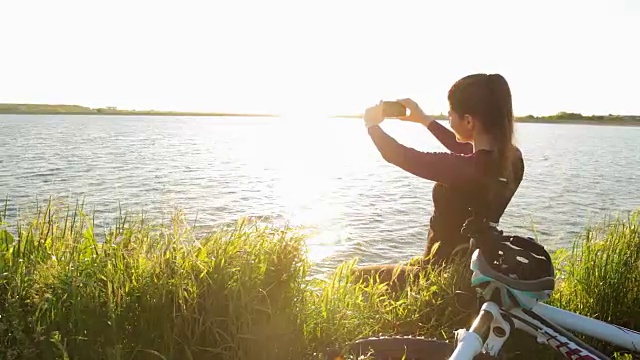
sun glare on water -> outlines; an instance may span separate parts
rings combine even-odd
[[[344,217],[344,203],[335,197],[342,183],[342,179],[335,177],[336,167],[341,167],[341,162],[336,160],[340,158],[341,145],[331,144],[331,138],[335,137],[335,127],[329,124],[333,121],[328,112],[292,111],[280,118],[277,123],[278,140],[269,145],[270,162],[276,166],[275,175],[277,179],[274,185],[274,196],[289,225],[302,228],[307,237],[309,255],[312,261],[319,261],[339,251],[339,245],[345,234],[340,220]]]

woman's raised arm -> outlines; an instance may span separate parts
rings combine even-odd
[[[443,145],[450,151],[457,154],[469,154],[473,153],[473,145],[470,143],[464,143],[458,142],[454,133],[441,124],[434,120],[433,120],[425,126],[440,142]]]

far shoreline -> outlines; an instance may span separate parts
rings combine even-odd
[[[595,120],[581,119],[577,120],[565,119],[559,119],[555,120],[547,119],[516,119],[515,122],[518,123],[530,123],[547,124],[570,125],[572,124],[577,125],[585,125],[608,126],[623,126],[640,127],[640,120]]]
[[[173,116],[180,117],[225,117],[248,118],[279,118],[283,115],[274,114],[210,113],[171,112],[123,112],[119,113],[71,112],[0,112],[0,115],[45,116],[63,115],[64,116],[122,116],[133,117],[137,116],[154,117],[169,117]],[[514,122],[519,123],[552,124],[561,125],[585,125],[608,126],[621,126],[640,127],[640,120],[626,120],[622,119],[618,120],[562,119],[526,118],[516,118]],[[360,119],[362,116],[349,115],[344,116],[328,116],[327,119]],[[436,118],[439,121],[448,121],[448,119]]]
[[[515,123],[527,123],[546,124],[569,125],[586,125],[609,126],[623,126],[640,127],[640,116],[629,119],[620,118],[599,120],[586,118],[580,119],[555,119],[532,117],[515,117]],[[345,115],[343,116],[332,116],[332,118],[347,118],[358,119],[362,117],[357,115]],[[444,118],[439,116],[434,116],[436,121],[449,121],[448,118]]]
[[[30,115],[34,116],[41,115],[51,116],[49,115],[82,116],[155,116],[159,117],[178,116],[207,117],[278,117],[281,115],[269,114],[254,114],[246,113],[248,114],[236,113],[209,113],[187,112],[150,112],[138,111],[140,112],[130,111],[126,112],[111,112],[107,113],[89,112],[0,112],[0,115]]]
[[[173,116],[187,117],[223,117],[282,118],[284,114],[251,113],[211,112],[183,111],[141,110],[118,109],[114,107],[98,108],[92,108],[78,105],[30,104],[18,104],[0,103],[0,115],[28,115],[32,116],[41,115],[59,115],[70,116],[74,115],[93,116],[147,116],[168,117]],[[566,124],[594,125],[603,126],[640,126],[640,115],[596,115],[586,116],[579,113],[560,112],[554,115],[544,116],[525,115],[514,118],[517,123]],[[358,114],[340,115],[327,116],[327,119],[361,119],[362,115]],[[449,121],[445,114],[430,115],[439,121]]]

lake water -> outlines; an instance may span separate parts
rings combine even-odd
[[[167,219],[176,208],[183,209],[192,221],[197,217],[197,225],[211,226],[235,220],[243,216],[264,217],[268,220],[302,227],[309,235],[308,246],[317,271],[330,269],[340,262],[358,256],[361,264],[399,262],[422,253],[432,207],[431,196],[432,182],[411,175],[385,162],[381,157],[358,119],[314,119],[76,116],[32,116],[0,115],[0,196],[8,196],[11,211],[34,206],[36,198],[42,201],[50,197],[72,203],[83,198],[90,207],[95,207],[97,222],[107,225],[115,216],[119,207],[136,211],[144,210],[147,216]],[[502,220],[504,230],[531,236],[534,225],[541,242],[553,249],[570,244],[574,237],[587,223],[600,220],[604,213],[640,209],[640,127],[533,124],[516,124],[517,142],[524,154],[526,170],[523,182]],[[423,151],[445,151],[427,130],[416,124],[387,121],[383,125],[399,142]]]

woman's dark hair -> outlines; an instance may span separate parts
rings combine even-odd
[[[451,109],[461,116],[469,115],[480,121],[483,129],[489,134],[496,145],[496,155],[500,169],[501,176],[507,179],[510,185],[513,179],[511,162],[514,149],[512,142],[514,126],[514,118],[510,88],[505,78],[499,74],[472,74],[459,79],[450,89],[448,93],[448,99]]]

